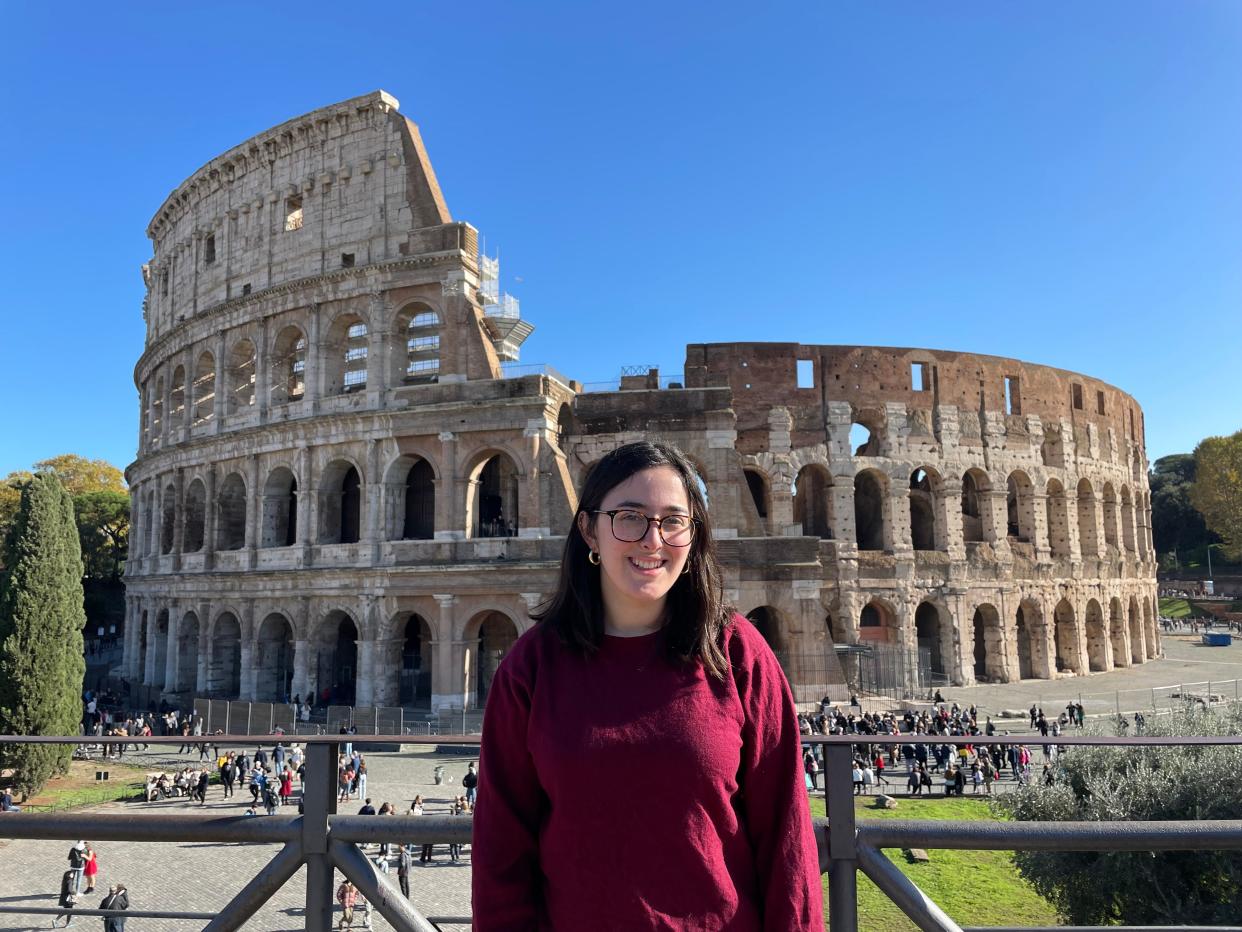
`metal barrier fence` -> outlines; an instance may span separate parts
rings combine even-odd
[[[217,913],[113,911],[76,909],[74,915],[145,917],[206,921],[205,932],[240,929],[302,865],[306,864],[305,927],[309,932],[330,932],[333,915],[333,870],[340,870],[397,932],[440,932],[440,925],[469,925],[469,917],[424,917],[356,846],[363,843],[470,844],[472,821],[453,817],[378,818],[336,815],[335,770],[340,738],[307,737],[307,772],[302,815],[261,818],[173,815],[138,820],[129,815],[9,813],[0,818],[0,838],[70,840],[85,837],[105,841],[252,843],[282,843],[281,851]],[[815,820],[821,870],[829,879],[828,915],[830,932],[858,932],[857,874],[862,872],[924,932],[966,932],[881,853],[884,848],[931,848],[968,850],[1081,850],[1085,851],[1242,850],[1242,820],[1179,822],[1055,822],[979,823],[882,820],[856,822],[851,757],[856,744],[879,746],[910,744],[914,736],[850,736],[805,736],[802,743],[822,746],[828,819]],[[989,745],[1242,746],[1242,737],[1168,738],[1032,737],[990,738]],[[83,737],[0,737],[0,744],[84,744]],[[430,745],[478,743],[464,738],[415,739],[391,734],[377,739],[384,742]],[[60,908],[0,905],[0,914],[58,914]],[[191,738],[189,743],[248,744],[249,735]],[[975,743],[977,738],[935,736],[939,744]],[[186,738],[148,738],[153,744],[178,744]],[[1240,926],[1215,926],[1213,932],[1242,932]],[[93,738],[90,743],[121,743],[122,739]]]
[[[204,734],[211,734],[218,730],[229,735],[266,736],[279,730],[288,735],[323,735],[338,734],[341,728],[354,727],[357,735],[380,736],[424,736],[451,735],[466,736],[481,733],[482,711],[451,710],[443,715],[410,711],[400,707],[363,707],[335,706],[319,707],[314,718],[308,721],[297,720],[293,705],[283,703],[197,698],[193,700],[194,713],[202,720]]]

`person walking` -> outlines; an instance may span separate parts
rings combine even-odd
[[[62,927],[60,920],[64,920],[63,927],[67,927],[71,922],[71,913],[76,904],[77,898],[77,883],[78,871],[71,868],[63,873],[58,904],[64,911],[56,915],[51,922],[53,928]]]
[[[74,874],[74,893],[78,892],[81,888],[82,875],[85,864],[85,854],[86,846],[84,841],[80,841],[71,847],[67,857],[69,868]]]
[[[220,777],[224,792],[224,797],[228,798],[232,796],[234,791],[234,786],[237,776],[237,767],[233,755],[230,753],[226,758],[223,765],[220,768]]]
[[[812,790],[818,791],[818,784],[819,764],[809,747],[803,754],[804,767]]]
[[[462,785],[465,790],[465,797],[472,807],[475,803],[479,778],[473,763],[470,763],[467,772],[462,779]]]
[[[209,783],[209,771],[205,769],[200,774],[195,794],[198,798],[201,805],[205,805],[205,799],[207,790]]]
[[[108,894],[101,902],[98,909],[105,910],[128,910],[129,902],[125,886],[121,884],[110,885]],[[103,917],[104,932],[124,932],[126,916],[121,915]]]
[[[94,892],[98,869],[97,856],[92,846],[88,843],[85,851],[83,871],[83,876],[86,883],[85,893],[89,894]]]
[[[398,865],[398,879],[401,890],[408,901],[410,895],[409,882],[409,875],[413,862],[412,853],[408,844],[401,844],[399,848]]]
[[[351,881],[345,880],[337,890],[336,897],[342,908],[342,914],[337,926],[338,929],[347,929],[352,925],[354,910],[357,900],[357,890]]]

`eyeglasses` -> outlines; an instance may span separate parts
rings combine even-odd
[[[636,542],[645,538],[652,524],[656,525],[661,541],[670,546],[687,546],[693,539],[698,520],[683,514],[673,514],[660,518],[651,518],[640,512],[631,510],[619,510],[603,511],[597,510],[592,513],[610,516],[612,535],[620,542]]]

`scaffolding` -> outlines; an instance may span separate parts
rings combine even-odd
[[[521,317],[518,298],[500,290],[500,260],[480,253],[478,259],[480,278],[479,290],[484,304],[484,323],[501,363],[517,362],[520,358],[520,347],[535,328]]]

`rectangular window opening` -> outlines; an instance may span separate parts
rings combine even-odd
[[[815,387],[814,378],[814,360],[797,360],[797,387],[800,389],[811,389]]]
[[[1083,392],[1081,384],[1074,383],[1072,386],[1072,405],[1075,410],[1083,410]]]
[[[341,253],[341,268],[353,268],[355,265],[355,253]]]
[[[285,222],[284,229],[286,232],[301,229],[303,225],[303,204],[301,196],[294,196],[286,199],[285,204]]]
[[[216,260],[216,247],[214,234],[208,234],[205,239],[204,250],[204,261],[206,265],[213,264]]]
[[[1017,415],[1021,414],[1020,382],[1018,377],[1014,376],[1005,376],[1005,402],[1006,414],[1011,415]]]
[[[1105,394],[1102,390],[1097,392],[1097,414],[1102,415],[1106,414],[1105,398]]]
[[[250,283],[245,283],[242,287],[242,295],[245,296],[249,295],[251,292],[251,287],[252,287]]]
[[[1132,439],[1136,436],[1135,427],[1135,422],[1134,411],[1132,407],[1129,411],[1130,433]]]
[[[915,362],[911,364],[911,387],[913,391],[920,392],[926,391],[930,389],[930,382],[928,376],[928,364],[921,362]]]
[[[165,270],[160,273],[160,281],[161,297],[167,297],[169,290],[169,274],[167,270]]]

